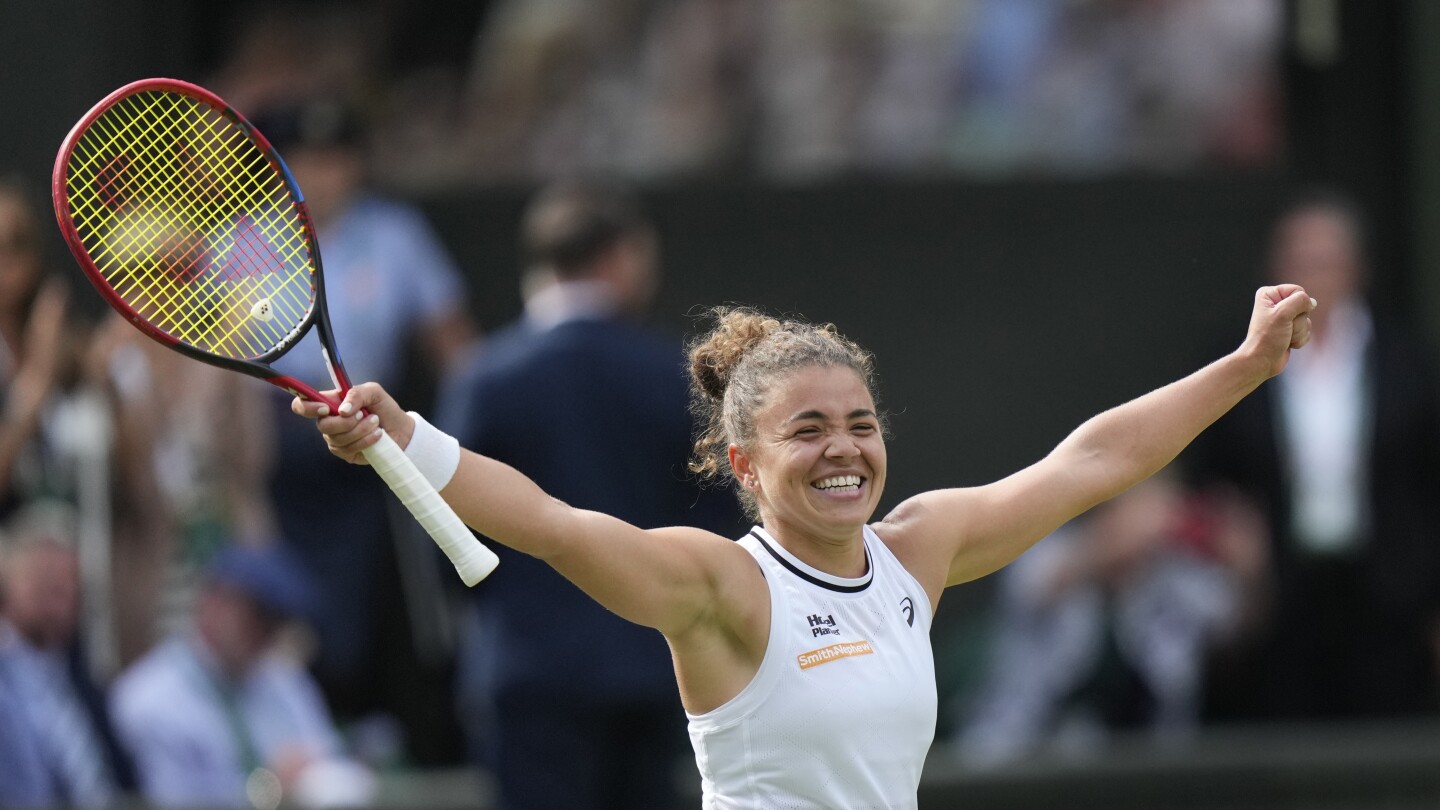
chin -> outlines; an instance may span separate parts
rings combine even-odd
[[[832,508],[820,511],[820,520],[826,524],[835,528],[851,529],[860,527],[869,522],[874,512],[874,505],[867,503],[859,503],[851,505],[847,505],[843,508]]]

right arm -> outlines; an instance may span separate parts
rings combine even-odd
[[[657,629],[672,640],[699,623],[731,624],[733,617],[722,616],[725,605],[747,605],[748,595],[733,592],[752,586],[765,587],[748,554],[735,544],[692,526],[644,530],[602,513],[572,507],[552,497],[522,473],[499,461],[462,449],[459,468],[440,494],[469,527],[504,545],[543,560],[609,610],[630,621]],[[409,444],[415,421],[379,386],[368,382],[348,391],[337,415],[321,404],[295,400],[293,411],[315,419],[333,453],[353,463],[363,463],[362,451],[379,440],[378,430],[383,428],[403,448]]]

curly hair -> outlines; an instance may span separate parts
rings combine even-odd
[[[808,367],[846,367],[856,372],[874,399],[876,393],[872,354],[839,333],[833,324],[814,325],[800,321],[770,317],[752,308],[721,306],[708,311],[716,325],[690,344],[691,409],[699,428],[690,469],[703,480],[713,481],[732,474],[727,451],[731,443],[747,448],[755,438],[755,416],[777,378],[795,370]],[[751,519],[759,517],[755,495],[744,488],[736,488],[742,505]]]

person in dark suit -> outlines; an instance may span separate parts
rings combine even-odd
[[[632,198],[621,190],[592,182],[569,182],[542,191],[531,203],[522,222],[522,244],[527,257],[525,315],[491,337],[484,350],[443,396],[438,421],[467,447],[508,463],[569,505],[612,514],[641,527],[695,525],[734,537],[741,523],[728,492],[702,491],[686,471],[692,444],[682,340],[655,333],[639,323],[658,284],[657,237]],[[660,808],[676,806],[675,763],[689,752],[668,650],[661,634],[625,621],[602,607],[542,561],[497,545],[502,573],[476,587],[478,619],[465,642],[485,671],[468,673],[461,684],[489,720],[484,761],[498,777],[501,808]]]
[[[1270,573],[1249,633],[1214,656],[1208,713],[1215,719],[1368,718],[1411,714],[1435,708],[1440,617],[1440,397],[1431,361],[1414,337],[1373,308],[1365,298],[1367,271],[1362,217],[1352,202],[1330,191],[1311,191],[1288,206],[1274,227],[1269,259],[1269,275],[1294,280],[1318,300],[1309,350],[1296,356],[1286,374],[1267,383],[1199,438],[1184,460],[1200,485],[1225,484],[1253,497],[1268,518],[1271,537]]]

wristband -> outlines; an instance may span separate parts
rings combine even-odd
[[[459,465],[460,451],[458,440],[433,426],[416,412],[410,411],[410,415],[415,423],[412,436],[404,452],[427,481],[438,491],[444,488],[450,481]]]

